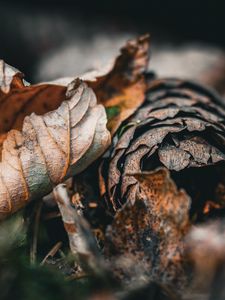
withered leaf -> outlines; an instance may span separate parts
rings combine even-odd
[[[178,190],[172,179],[170,178],[169,171],[164,168],[160,168],[155,171],[151,172],[133,175],[138,180],[140,190],[137,191],[136,198],[134,204],[127,202],[115,215],[112,225],[108,228],[106,236],[105,253],[113,263],[112,267],[116,276],[122,279],[136,282],[142,280],[145,282],[152,280],[164,284],[164,285],[181,287],[185,285],[186,281],[184,253],[184,237],[190,226],[189,219],[190,197],[182,190]]]
[[[111,62],[102,69],[89,72],[78,76],[80,78],[84,80],[94,91],[97,97],[98,103],[100,103],[106,108],[108,119],[107,127],[113,136],[123,121],[130,117],[145,100],[145,94],[147,87],[147,82],[145,76],[144,76],[147,70],[149,62],[149,57],[150,39],[148,33],[135,39],[128,41],[126,45],[122,47],[120,55],[115,60]],[[53,81],[52,83],[63,86],[67,85],[74,79],[70,77],[63,78]]]
[[[109,110],[114,111],[110,116],[107,126],[113,134],[122,122],[132,114],[143,102],[146,89],[146,82],[144,77],[144,73],[147,69],[149,57],[149,36],[146,35],[130,41],[121,49],[121,53],[110,66],[111,67],[93,74],[87,74],[79,76],[93,89],[97,97],[97,101]],[[22,73],[1,60],[0,63],[0,131],[1,137],[0,142],[4,139],[2,134],[6,133],[12,128],[21,130],[24,117],[34,112],[41,115],[58,107],[65,98],[66,91],[69,92],[67,86],[76,78],[61,78],[51,82],[31,85],[24,81]]]
[[[104,109],[101,105],[96,105],[102,103],[107,109],[118,107],[117,113],[112,113],[108,123],[112,135],[124,119],[130,116],[143,101],[146,88],[146,83],[143,74],[147,67],[148,61],[149,39],[147,35],[138,39],[128,42],[121,54],[107,71],[102,73],[96,78],[87,79],[88,86],[82,82],[78,88],[78,82],[74,82],[73,78],[63,78],[52,82],[30,85],[22,79],[24,74],[0,60],[0,149],[2,159],[1,168],[1,209],[2,218],[22,207],[31,198],[44,194],[51,190],[52,184],[57,184],[67,177],[82,171],[90,162],[95,160],[106,148],[109,144],[110,137],[105,127],[107,121]],[[97,97],[97,104],[96,98],[90,87],[92,87]],[[64,100],[68,100],[65,105]]]
[[[131,116],[144,101],[147,86],[144,74],[147,70],[149,59],[149,37],[147,34],[136,39],[128,41],[126,45],[121,49],[121,53],[116,59],[110,72],[101,76],[97,75],[95,81],[87,81],[90,86],[92,87],[96,94],[98,99],[106,108],[109,112],[110,117],[107,126],[111,133],[114,134],[124,120]]]
[[[0,140],[1,146],[8,131],[12,129],[22,130],[24,117],[34,112],[37,114],[41,115],[47,112],[58,108],[61,103],[66,98],[65,94],[67,90],[67,86],[61,86],[53,84],[44,84],[30,85],[23,80],[23,74],[17,70],[2,61],[0,63],[0,111]]]
[[[19,70],[8,65],[2,60],[0,60],[0,84],[1,90],[0,92],[8,93],[9,92],[11,88],[19,88],[24,85],[22,81],[23,75]]]
[[[103,153],[110,143],[110,134],[106,128],[107,119],[104,107],[97,103],[96,97],[92,89],[87,86],[87,84],[79,80],[76,80],[70,84],[66,93],[66,98],[57,109],[42,115],[32,114],[23,120],[21,131],[14,129],[8,133],[3,143],[0,167],[0,220],[16,211],[22,207],[33,198],[40,197],[50,192],[53,186],[63,181],[68,177],[78,173],[84,169],[99,156]],[[17,105],[19,114],[23,105],[23,100],[26,99],[23,110],[32,109],[32,98],[38,106],[38,98],[41,103],[45,103],[48,93],[52,91],[53,95],[50,94],[50,99],[54,101],[54,95],[58,93],[57,86],[45,86],[24,87],[21,93],[20,89],[12,89],[9,94],[5,93],[5,99],[1,94],[0,101],[1,106],[10,98],[11,105]],[[20,128],[21,115],[15,116],[12,127]],[[54,107],[60,97],[56,98],[56,103],[52,102]],[[7,78],[3,82],[11,82]],[[6,128],[1,128],[3,132]],[[12,79],[11,84],[15,81]],[[16,96],[14,100],[14,92]],[[29,93],[25,97],[24,94]]]
[[[172,171],[172,175],[178,184],[186,189],[194,203],[196,198],[202,210],[203,202],[217,198],[216,191],[221,183],[224,187],[225,135],[225,106],[219,96],[206,88],[192,82],[173,79],[159,79],[150,81],[145,103],[125,124],[122,134],[117,136],[114,140],[110,157],[106,159],[101,170],[102,176],[102,191],[105,191],[105,199],[115,212],[126,201],[135,201],[139,184],[134,176],[129,176],[130,174],[153,170],[158,166],[164,166]]]

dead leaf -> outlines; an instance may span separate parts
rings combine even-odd
[[[121,49],[121,53],[115,60],[111,62],[102,69],[89,72],[78,76],[80,78],[86,82],[94,91],[97,97],[98,103],[100,103],[106,108],[108,120],[107,127],[113,136],[119,127],[119,126],[138,109],[145,99],[145,94],[147,87],[146,79],[144,75],[147,70],[149,62],[149,56],[150,38],[147,34],[135,39],[128,41],[126,45]],[[51,84],[66,86],[74,79],[71,76],[66,78],[61,78],[51,82]]]
[[[109,144],[109,135],[105,128],[106,118],[103,107],[96,104],[96,98],[93,92],[83,82],[79,88],[72,78],[66,78],[47,83],[31,85],[24,81],[22,73],[0,60],[0,146],[2,161],[1,166],[2,170],[1,207],[2,218],[22,207],[31,198],[45,194],[52,188],[52,184],[57,184],[66,178],[83,170],[90,162],[95,160],[106,148]],[[106,72],[101,72],[97,78],[89,78],[88,85],[92,87],[97,95],[98,103],[102,103],[107,109],[118,107],[118,111],[111,116],[108,125],[113,134],[123,120],[130,116],[143,101],[146,85],[143,74],[147,67],[149,42],[148,36],[143,36],[136,40],[131,41],[122,49],[121,54]],[[68,104],[62,103],[66,100],[71,104],[68,112]],[[49,113],[43,117],[36,116]],[[54,154],[55,160],[51,159]],[[74,127],[73,132],[69,131]],[[47,112],[58,109],[50,113]]]
[[[87,81],[90,86],[92,87],[96,94],[99,102],[102,103],[109,113],[110,117],[107,126],[111,133],[114,134],[124,120],[131,116],[144,101],[146,89],[146,81],[144,77],[144,74],[147,70],[149,59],[149,37],[147,34],[136,39],[128,41],[126,45],[121,49],[121,53],[116,59],[110,72],[105,75],[98,77],[92,81]],[[114,110],[114,114],[111,115],[112,110]]]
[[[2,160],[0,164],[0,220],[21,208],[32,199],[43,196],[50,192],[54,186],[71,176],[80,172],[104,152],[110,142],[110,134],[106,128],[107,119],[104,107],[97,104],[96,97],[92,89],[88,87],[86,83],[76,80],[68,87],[66,94],[66,100],[55,110],[40,116],[34,113],[24,119],[21,132],[15,129],[10,131],[3,143],[2,154]],[[27,102],[24,106],[28,109],[32,109],[32,98],[29,93],[31,92],[35,100],[34,102],[38,105],[38,98],[42,102],[46,101],[47,93],[52,91],[54,95],[54,86],[47,85],[49,87],[44,86],[36,95],[36,90],[41,86],[35,86],[34,89],[24,87],[22,90],[29,95]],[[16,88],[11,90],[10,94],[5,95],[6,99],[10,98],[11,105],[17,103],[19,108],[18,112],[21,113],[21,103],[23,98],[17,98],[21,91]],[[20,122],[14,121],[14,126],[20,128]],[[5,104],[4,96],[0,101],[1,106]],[[14,80],[4,79],[4,82],[11,82],[12,85]],[[17,119],[15,116],[14,120],[21,120],[21,115]],[[56,96],[56,102],[61,98]],[[55,99],[51,95],[49,99]],[[15,99],[12,95],[16,93]]]
[[[23,74],[18,70],[8,65],[2,60],[0,60],[0,89],[1,91],[0,92],[7,93],[9,92],[11,88],[14,89],[22,87],[25,84],[22,82]]]
[[[59,86],[52,84],[47,84],[33,85],[31,86],[23,81],[23,75],[18,71],[12,67],[1,61],[0,76],[0,84],[1,82],[0,91],[0,133],[1,137],[0,141],[3,142],[4,139],[7,132],[12,129],[16,129],[21,130],[25,116],[29,115],[34,112],[37,114],[41,115],[47,112],[55,109],[59,107],[62,102],[66,98],[65,95],[67,88],[66,86]]]
[[[116,276],[123,280],[131,281],[132,285],[142,282],[154,281],[169,286],[176,286],[178,290],[187,283],[187,279],[185,271],[184,246],[184,237],[190,227],[189,216],[190,199],[186,193],[182,190],[178,190],[175,184],[170,177],[168,169],[162,168],[153,172],[138,174],[134,176],[139,182],[140,190],[133,205],[128,201],[116,214],[112,223],[108,228],[106,236],[105,249],[105,253],[112,263],[112,268]]]
[[[79,76],[87,79],[88,86],[92,87],[97,97],[98,103],[103,104],[108,110],[118,108],[116,113],[112,115],[108,121],[108,127],[113,134],[122,122],[132,114],[143,102],[146,89],[146,83],[144,77],[144,73],[147,69],[149,56],[149,36],[146,35],[130,41],[122,48],[121,53],[115,60],[108,69],[100,71],[90,76]],[[34,112],[40,115],[57,108],[65,99],[65,93],[68,92],[67,86],[76,78],[62,78],[51,82],[31,85],[24,81],[22,73],[1,60],[0,63],[0,143],[2,143],[7,132],[12,129],[16,129],[21,130],[24,118]]]

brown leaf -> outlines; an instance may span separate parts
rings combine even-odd
[[[144,102],[147,85],[146,80],[144,75],[147,70],[149,61],[149,54],[150,40],[149,35],[143,35],[138,38],[128,41],[126,45],[121,49],[121,53],[115,60],[111,62],[102,69],[93,71],[80,75],[79,78],[83,79],[94,91],[97,97],[98,103],[100,103],[106,108],[108,119],[107,127],[113,136],[114,134],[121,124],[124,121],[134,113],[140,105]],[[66,86],[73,80],[72,76],[71,77],[63,78],[53,81],[52,84]]]
[[[148,66],[149,56],[149,35],[145,35],[130,41],[121,49],[121,54],[116,59],[111,70],[105,75],[96,78],[95,81],[88,81],[88,84],[92,87],[96,94],[99,102],[103,104],[106,108],[110,117],[107,126],[110,131],[113,135],[119,127],[121,123],[134,113],[139,106],[143,103],[145,98],[146,84],[144,76]]]
[[[143,75],[147,68],[149,55],[149,36],[146,35],[134,40],[129,41],[122,49],[120,54],[107,70],[102,70],[89,76],[83,74],[84,80],[94,91],[97,97],[97,101],[107,108],[110,118],[107,126],[113,134],[123,121],[136,111],[136,110],[143,102],[146,89],[146,82]],[[34,112],[41,115],[49,111],[56,109],[65,99],[65,93],[68,93],[67,86],[76,78],[63,78],[47,83],[43,83],[34,85],[30,85],[23,80],[23,74],[14,68],[8,65],[1,60],[0,63],[0,144],[3,141],[7,132],[12,129],[17,129],[21,131],[24,117]],[[116,113],[111,112],[116,109]]]
[[[32,198],[46,194],[51,189],[53,184],[57,184],[66,178],[83,170],[88,164],[96,159],[106,148],[109,144],[110,137],[105,127],[106,117],[102,106],[96,104],[96,97],[92,91],[84,82],[78,87],[78,82],[74,82],[72,78],[63,78],[52,82],[30,85],[23,80],[23,74],[0,60],[0,149],[2,159],[1,168],[2,177],[1,182],[1,219],[17,210]],[[146,86],[143,74],[147,67],[149,41],[146,35],[136,40],[130,41],[122,50],[121,54],[106,73],[102,73],[97,79],[88,80],[88,85],[92,87],[97,95],[98,103],[102,103],[106,107],[119,107],[119,114],[110,118],[108,126],[113,134],[122,121],[132,114],[143,101]],[[36,115],[48,114],[41,117]]]
[[[34,112],[37,114],[41,115],[47,112],[58,108],[59,106],[66,97],[65,95],[67,88],[66,86],[61,86],[53,84],[42,84],[29,86],[29,84],[24,82],[22,73],[2,61],[0,63],[0,139],[1,145],[6,135],[7,132],[12,129],[16,129],[21,130],[25,116],[29,115]]]
[[[0,92],[7,93],[11,90],[9,89],[20,88],[22,85],[23,87],[22,77],[23,79],[23,74],[18,70],[8,65],[2,60],[0,60],[0,89],[1,91]]]
[[[24,119],[21,132],[15,129],[10,131],[3,143],[2,154],[2,160],[0,164],[0,220],[16,211],[25,205],[30,200],[44,195],[50,192],[54,186],[69,177],[80,172],[84,169],[99,156],[103,153],[110,143],[110,134],[106,128],[106,114],[103,106],[97,104],[96,97],[92,89],[88,87],[86,83],[76,80],[68,88],[66,94],[66,100],[55,110],[40,116],[33,113]],[[10,102],[17,104],[18,112],[21,113],[21,102],[25,99],[27,100],[24,109],[32,110],[32,99],[35,99],[34,103],[39,109],[38,98],[41,103],[45,103],[45,97],[52,91],[53,95],[50,94],[50,100],[55,98],[52,96],[56,94],[56,103],[60,98],[58,92],[59,88],[49,85],[45,85],[40,88],[40,86],[28,87],[22,89],[26,96],[18,89],[12,89],[10,93],[5,95],[7,102],[10,97]],[[13,125],[17,128],[20,128],[20,122],[13,121]],[[4,96],[0,101],[1,105],[5,104]],[[3,82],[11,82],[8,79]],[[22,120],[20,114],[18,119]],[[52,101],[53,106],[57,105]],[[20,94],[21,98],[17,98]],[[17,120],[16,116],[13,120]],[[15,99],[13,95],[15,92]]]
[[[175,285],[180,288],[185,284],[187,279],[185,274],[184,245],[183,239],[189,228],[189,214],[190,200],[187,194],[182,190],[178,190],[175,184],[170,177],[168,170],[162,168],[152,172],[133,175],[140,183],[140,189],[137,193],[136,199],[134,204],[127,202],[122,209],[116,213],[113,223],[108,229],[106,237],[105,253],[113,263],[112,267],[116,275],[124,280],[130,280],[136,282],[142,280],[152,280],[170,286]]]

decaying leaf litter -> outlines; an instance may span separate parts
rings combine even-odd
[[[48,268],[81,285],[85,282],[96,282],[95,289],[91,288],[89,294],[80,295],[80,299],[127,299],[141,296],[146,299],[187,299],[197,293],[211,299],[215,294],[214,287],[218,289],[217,298],[223,299],[223,286],[219,284],[223,279],[223,264],[225,256],[223,243],[225,200],[224,162],[225,158],[225,106],[222,98],[214,91],[197,83],[178,79],[162,79],[148,70],[149,52],[149,35],[128,42],[122,49],[115,61],[102,70],[82,75],[77,78],[64,78],[47,83],[31,85],[23,79],[23,74],[3,61],[0,62],[0,137],[1,145],[0,184],[0,220],[9,217],[19,210],[20,218],[24,218],[23,227],[28,230],[25,235],[26,245],[30,252],[31,262],[39,268]],[[214,256],[206,266],[205,261],[209,255]]]

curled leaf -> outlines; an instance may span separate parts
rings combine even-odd
[[[7,93],[9,92],[11,88],[18,88],[22,86],[23,86],[22,80],[23,76],[23,74],[18,70],[8,65],[2,60],[0,60],[0,93]]]
[[[14,129],[22,130],[24,117],[34,112],[41,115],[47,112],[58,108],[59,106],[65,98],[67,87],[53,84],[44,84],[30,85],[23,80],[23,74],[17,70],[2,61],[0,63],[0,111],[0,128],[1,142],[3,142],[5,136],[9,130]]]
[[[1,174],[0,203],[1,219],[22,207],[29,200],[37,196],[42,196],[52,189],[52,185],[59,183],[66,178],[83,170],[88,164],[96,159],[109,145],[110,137],[105,127],[107,121],[103,105],[109,110],[113,111],[108,121],[108,126],[113,134],[122,122],[133,113],[143,101],[146,87],[146,82],[143,75],[147,67],[148,59],[149,39],[147,35],[127,43],[120,55],[106,72],[100,73],[96,79],[92,78],[87,80],[88,86],[84,82],[80,84],[72,78],[63,78],[53,82],[30,85],[23,80],[23,74],[0,60],[0,130]]]
[[[109,113],[108,127],[113,134],[122,122],[132,114],[143,102],[146,89],[146,82],[144,77],[144,73],[147,69],[149,56],[149,36],[147,35],[130,41],[122,48],[121,53],[110,65],[106,70],[101,70],[92,74],[80,76],[94,91],[97,97],[98,103],[103,105],[108,111],[115,112],[111,114]],[[65,94],[69,85],[75,78],[61,78],[51,82],[31,85],[24,81],[22,73],[1,60],[0,63],[0,136],[1,134],[0,143],[4,140],[3,135],[13,128],[21,130],[24,117],[34,112],[41,115],[47,112],[58,108],[65,98]]]
[[[102,69],[89,72],[78,76],[83,80],[93,89],[97,97],[98,103],[100,103],[106,108],[108,119],[107,127],[113,136],[114,135],[119,126],[139,108],[145,99],[145,94],[147,87],[147,82],[145,76],[145,74],[148,68],[150,41],[149,35],[146,34],[135,39],[128,41],[126,45],[122,47],[120,55]],[[54,81],[51,83],[63,86],[68,85],[74,78],[68,77],[66,78],[62,78]]]
[[[92,87],[96,94],[99,102],[103,104],[106,108],[108,112],[115,112],[112,114],[109,113],[109,118],[107,126],[111,133],[114,134],[124,120],[131,116],[144,101],[147,86],[144,74],[147,70],[149,59],[149,37],[147,34],[136,39],[128,41],[126,45],[121,50],[121,54],[116,59],[110,72],[101,76],[95,74],[96,78],[94,81],[88,81],[88,84]]]
[[[110,134],[106,128],[107,119],[104,107],[97,104],[96,97],[92,89],[88,87],[86,83],[76,80],[68,87],[66,94],[66,98],[56,110],[47,113],[41,116],[34,113],[24,119],[21,131],[15,130],[11,130],[7,135],[3,143],[2,152],[2,159],[0,165],[0,220],[16,211],[22,207],[33,198],[40,197],[50,192],[54,186],[71,176],[80,172],[84,169],[99,156],[103,153],[110,143]],[[54,86],[48,87],[43,87],[42,91],[34,95],[36,104],[41,92],[45,93],[49,89],[54,90]],[[28,97],[26,107],[32,108],[32,98]],[[13,94],[14,90],[11,90],[10,95],[6,94],[5,97],[11,97],[10,101],[14,101]],[[24,98],[16,99],[15,103],[19,105],[22,100],[27,98],[23,95]],[[36,89],[34,86],[34,91],[31,87],[30,89],[33,94]],[[1,98],[0,104],[4,103],[4,98]],[[28,88],[24,88],[26,94]],[[18,90],[15,90],[16,96]]]

